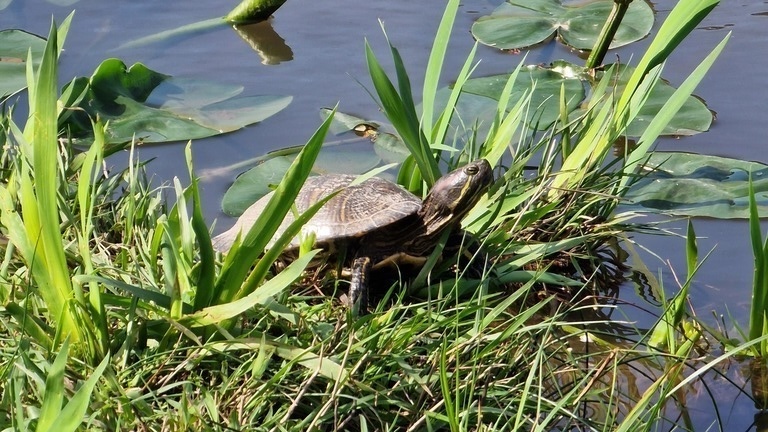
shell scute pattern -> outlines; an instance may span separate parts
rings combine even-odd
[[[406,190],[388,181],[378,178],[371,178],[358,185],[348,186],[356,177],[349,175],[327,175],[320,177],[310,178],[302,189],[296,201],[300,213],[327,195],[339,189],[344,188],[325,204],[303,228],[303,232],[315,232],[317,243],[332,242],[341,238],[359,237],[378,229],[389,225],[417,212],[421,207],[422,201]],[[281,233],[294,218],[290,214],[277,232]]]
[[[357,178],[351,175],[330,174],[321,176],[308,178],[295,200],[298,212],[302,213],[313,204],[334,191],[342,189],[319,210],[302,228],[303,233],[315,232],[316,245],[327,245],[348,239],[360,237],[398,222],[403,219],[418,212],[422,205],[422,200],[394,183],[375,177],[369,179],[357,185],[347,186]],[[247,231],[262,212],[274,192],[263,197],[246,210],[231,229],[213,240],[218,250],[228,250],[238,231]],[[276,238],[280,236],[295,219],[293,212],[289,212],[268,245],[271,246]],[[289,246],[287,251],[298,248],[300,239],[296,237]]]

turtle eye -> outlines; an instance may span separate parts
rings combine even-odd
[[[474,175],[478,173],[479,171],[478,167],[475,165],[470,165],[465,167],[465,173],[469,175]]]

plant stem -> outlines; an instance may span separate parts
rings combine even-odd
[[[602,64],[604,58],[615,35],[632,0],[615,0],[610,15],[609,15],[598,39],[590,54],[586,63],[586,67],[592,69]]]

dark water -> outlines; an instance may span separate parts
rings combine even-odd
[[[0,28],[21,28],[45,36],[52,16],[60,22],[73,8],[77,10],[61,62],[62,83],[75,75],[88,76],[103,59],[117,56],[129,64],[139,61],[162,73],[243,85],[247,95],[270,94],[293,95],[290,107],[262,123],[228,135],[196,141],[193,146],[196,168],[200,172],[236,163],[274,149],[304,143],[320,123],[319,109],[339,103],[340,110],[373,119],[381,118],[376,105],[356,80],[369,85],[362,43],[367,38],[386,65],[390,57],[377,19],[382,19],[391,41],[398,47],[412,76],[414,89],[419,89],[431,42],[443,10],[444,2],[391,0],[382,3],[341,0],[326,2],[291,0],[281,8],[271,23],[275,33],[284,40],[294,59],[275,65],[264,65],[261,57],[229,27],[224,26],[176,39],[132,49],[115,49],[129,40],[226,14],[238,1],[219,2],[82,0],[64,8],[42,0],[13,0],[0,14]],[[764,138],[768,115],[765,96],[768,85],[766,50],[768,43],[768,1],[725,0],[672,56],[662,75],[677,86],[728,32],[734,32],[731,41],[696,93],[718,114],[711,131],[691,138],[661,140],[659,149],[695,152],[768,162]],[[701,256],[713,250],[691,290],[691,299],[699,315],[724,314],[747,326],[753,265],[746,221],[695,220]],[[491,12],[500,1],[468,0],[461,6],[444,75],[445,85],[455,76],[473,43],[468,28],[476,18]],[[644,253],[646,263],[654,272],[661,271],[667,292],[676,290],[671,268],[683,279],[685,273],[683,239],[674,237],[636,236],[635,240],[660,256],[663,261]],[[157,157],[152,167],[158,181],[168,181],[177,175],[186,183],[183,144],[145,146],[139,150],[141,159]],[[753,419],[751,402],[716,380],[711,383],[723,397],[722,414],[730,430],[746,430]],[[219,218],[219,232],[232,222],[218,211],[218,201],[233,179],[231,175],[203,177],[208,218]],[[475,76],[507,72],[523,57],[480,46],[477,57],[483,59]],[[528,63],[544,63],[561,58],[582,64],[577,54],[553,42],[528,53]],[[700,431],[714,420],[706,397],[699,388],[687,397]],[[609,61],[615,56],[626,62],[641,55],[649,39],[609,53]],[[658,26],[673,4],[672,0],[654,2]],[[667,227],[684,235],[685,221],[670,222]],[[623,296],[635,302],[631,288]],[[113,163],[123,163],[118,156]]]

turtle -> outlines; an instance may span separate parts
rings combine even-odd
[[[485,192],[493,181],[492,167],[486,159],[479,159],[449,173],[438,179],[423,200],[393,182],[375,176],[355,185],[350,185],[357,177],[352,175],[328,174],[308,178],[295,199],[295,203],[299,214],[329,194],[338,191],[302,228],[302,234],[315,233],[315,247],[323,249],[325,256],[343,259],[346,268],[352,267],[348,303],[354,311],[367,309],[367,292],[368,276],[371,269],[390,264],[422,264],[435,247],[443,232],[454,229]],[[212,239],[214,248],[224,254],[228,251],[239,234],[247,232],[259,217],[274,192],[270,192],[250,206],[239,218],[233,227]],[[297,235],[281,254],[281,261],[289,262],[297,257],[300,241]],[[289,212],[267,246],[269,248],[295,219],[293,212]]]

